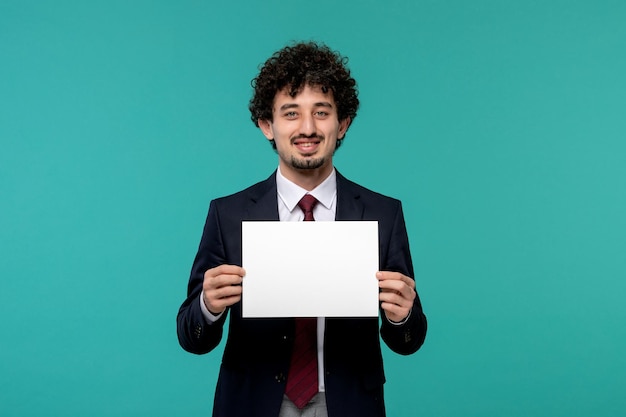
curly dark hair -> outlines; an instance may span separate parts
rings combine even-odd
[[[273,120],[272,110],[276,93],[287,87],[290,95],[294,97],[307,85],[320,87],[324,93],[331,91],[337,106],[338,119],[341,121],[349,118],[353,121],[356,116],[359,105],[357,85],[347,66],[348,59],[342,56],[325,45],[312,42],[304,42],[287,46],[276,52],[263,64],[257,77],[252,80],[252,85],[254,92],[249,104],[252,122],[258,127],[258,120]],[[342,142],[338,140],[337,147]]]

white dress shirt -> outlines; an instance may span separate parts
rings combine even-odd
[[[308,192],[285,178],[278,169],[276,177],[278,196],[278,208],[280,221],[304,221],[304,213],[297,205],[301,198],[307,193],[313,195],[319,202],[313,209],[313,215],[316,221],[335,221],[337,195],[336,172],[334,168],[330,175],[319,185],[314,189]],[[325,317],[317,317],[318,376],[319,392],[325,392],[324,379],[324,367],[323,354],[325,321]]]

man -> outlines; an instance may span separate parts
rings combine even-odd
[[[392,351],[405,355],[416,352],[424,341],[427,325],[415,287],[411,256],[400,202],[368,190],[346,179],[334,169],[333,158],[355,116],[359,104],[355,82],[346,66],[346,59],[325,46],[314,43],[301,43],[283,48],[268,59],[253,82],[254,95],[250,103],[251,118],[278,153],[278,168],[269,178],[235,194],[211,202],[199,249],[192,268],[187,297],[178,312],[177,327],[180,344],[185,350],[198,354],[208,353],[220,343],[225,319],[230,316],[229,329],[216,390],[213,415],[231,417],[285,417],[289,416],[378,417],[385,415],[383,393],[384,375],[379,335]],[[379,270],[378,274],[381,318],[320,318],[309,320],[294,318],[257,319],[242,318],[241,305],[244,270],[241,266],[241,221],[373,220],[379,223]],[[308,247],[304,238],[301,244],[313,262],[324,262],[323,249]]]

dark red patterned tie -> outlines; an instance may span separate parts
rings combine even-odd
[[[294,344],[286,387],[285,393],[298,408],[303,408],[318,392],[317,340],[317,318],[296,318],[295,323],[296,327]],[[298,205],[304,213],[304,221],[314,221],[312,209],[319,202],[311,195],[307,194],[299,201]]]

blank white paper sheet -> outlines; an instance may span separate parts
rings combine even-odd
[[[242,222],[242,265],[247,272],[243,280],[242,315],[247,318],[274,317],[371,317],[378,316],[378,282],[375,275],[379,268],[378,249],[378,223],[374,221],[296,222],[262,221],[262,222]]]

